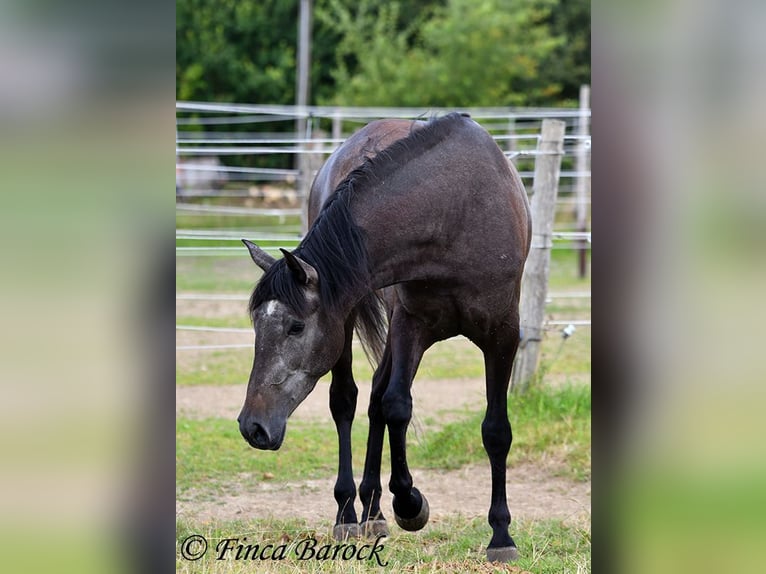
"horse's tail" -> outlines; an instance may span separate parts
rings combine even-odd
[[[387,328],[388,324],[386,307],[382,298],[377,292],[373,291],[364,297],[355,308],[356,314],[355,328],[359,336],[365,353],[372,366],[376,368],[381,360],[387,334]]]

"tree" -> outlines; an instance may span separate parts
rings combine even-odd
[[[336,84],[335,94],[326,102],[345,105],[436,106],[458,107],[465,106],[543,105],[555,99],[562,89],[556,78],[541,74],[540,65],[563,43],[563,36],[553,36],[549,19],[556,0],[447,0],[446,4],[432,6],[432,10],[424,10],[406,27],[399,26],[400,3],[362,0],[352,8],[337,0],[329,0],[326,10],[317,12],[317,19],[328,25],[333,25],[340,31],[341,39],[336,50],[336,65],[333,74]]]
[[[545,82],[558,84],[561,88],[559,96],[560,103],[575,105],[579,98],[579,91],[581,84],[591,84],[591,53],[590,0],[560,0],[555,9],[551,11],[548,21],[553,34],[564,39],[552,52],[540,66]]]
[[[352,105],[452,106],[559,105],[576,101],[580,84],[590,82],[590,3],[585,0],[313,0],[314,11],[310,103]],[[177,0],[176,64],[177,98],[181,100],[290,104],[295,102],[296,49],[298,0]]]
[[[291,104],[295,99],[295,54],[297,11],[297,0],[176,0],[176,64],[177,98],[181,100]]]

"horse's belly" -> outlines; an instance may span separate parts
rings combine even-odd
[[[410,314],[422,321],[439,340],[462,334],[474,339],[479,338],[492,331],[498,322],[506,322],[511,318],[513,305],[513,289],[482,291],[470,286],[429,281],[413,281],[396,285],[397,302]],[[499,308],[507,310],[498,312]]]

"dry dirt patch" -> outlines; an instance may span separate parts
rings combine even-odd
[[[237,482],[225,488],[236,493],[216,495],[214,500],[210,500],[210,494],[203,491],[189,491],[176,503],[177,517],[192,521],[216,521],[245,520],[249,518],[297,518],[306,520],[310,526],[319,528],[331,525],[337,509],[333,496],[334,477],[286,483],[278,483],[248,474],[239,477]],[[514,518],[525,520],[560,519],[570,524],[587,525],[590,519],[591,489],[589,483],[578,483],[550,475],[545,469],[537,465],[525,464],[508,469],[507,483],[508,503]],[[491,487],[489,464],[468,466],[455,471],[411,470],[415,484],[429,499],[432,523],[457,515],[467,518],[485,517],[489,506]],[[380,505],[392,524],[391,495],[385,488]],[[358,498],[357,511],[361,511]]]

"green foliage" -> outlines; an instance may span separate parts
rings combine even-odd
[[[446,106],[450,107],[548,105],[573,104],[581,83],[590,83],[590,3],[586,0],[398,0],[313,0],[312,57],[310,102],[323,104],[366,105]],[[287,104],[295,102],[295,89],[298,0],[177,0],[177,99],[184,100]]]
[[[576,105],[579,99],[579,90],[581,85],[591,83],[590,65],[591,51],[590,24],[591,15],[590,8],[590,0],[560,0],[550,13],[548,21],[553,36],[564,39],[540,65],[541,80],[546,83],[554,83],[560,86],[559,103],[567,105]]]
[[[381,4],[373,0],[363,0],[353,7],[347,7],[339,0],[330,0],[327,10],[317,11],[317,18],[327,24],[334,22],[342,37],[336,52],[336,94],[330,102],[345,105],[420,106],[474,106],[525,105],[542,102],[559,92],[558,84],[540,82],[539,66],[562,42],[562,37],[552,37],[548,20],[555,2],[551,0],[520,1],[516,0],[450,0],[443,6],[424,11],[404,29],[398,26],[400,5],[396,2]]]
[[[297,0],[177,0],[176,5],[176,74],[178,99],[185,100],[289,104],[294,102],[295,84],[295,57],[297,10]]]

